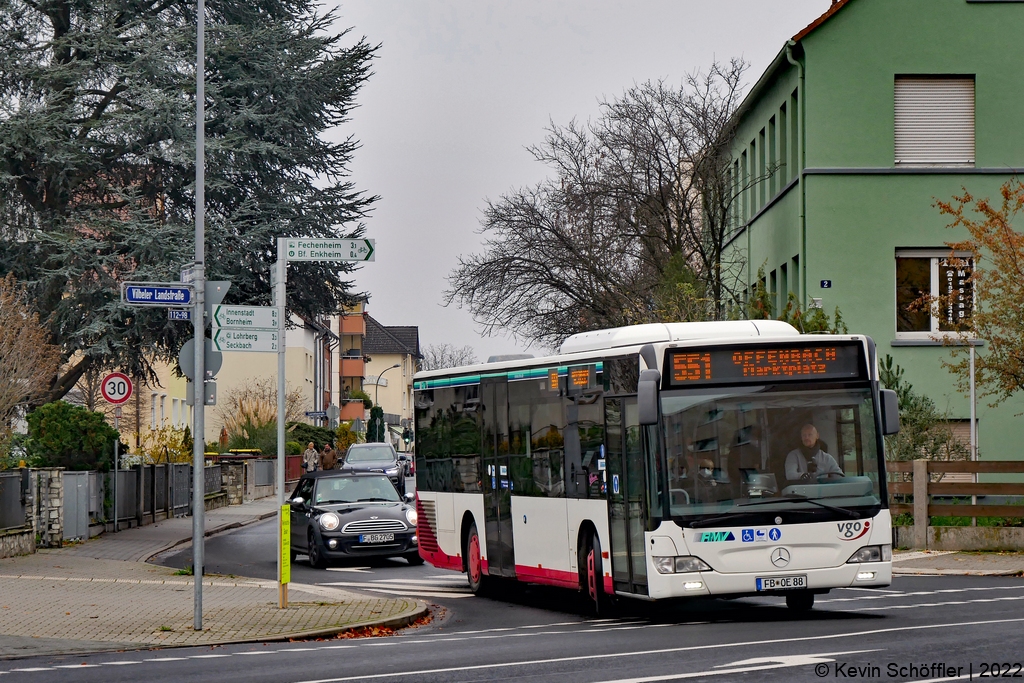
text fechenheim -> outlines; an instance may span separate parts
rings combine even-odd
[[[346,244],[347,240],[316,240],[304,241],[300,240],[288,246],[295,249],[295,257],[300,258],[327,259],[338,259],[355,258],[359,255]]]

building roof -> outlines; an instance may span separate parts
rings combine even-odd
[[[363,350],[365,354],[382,353],[409,354],[419,358],[420,354],[418,331],[418,326],[385,326],[371,316],[366,314],[366,332],[363,343]]]
[[[740,104],[734,116],[734,121],[739,121],[759,98],[764,90],[780,72],[791,67],[787,53],[791,48],[798,55],[802,53],[801,41],[825,23],[844,7],[850,4],[855,0],[832,0],[831,7],[795,35],[785,44],[777,55],[765,70]]]

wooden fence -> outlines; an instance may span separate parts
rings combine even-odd
[[[888,492],[894,495],[913,495],[913,504],[893,503],[889,507],[893,514],[909,513],[914,517],[913,546],[917,548],[934,547],[935,534],[929,531],[931,517],[938,516],[967,517],[1002,517],[1017,518],[1024,517],[1024,505],[1018,504],[961,503],[955,504],[937,502],[933,504],[932,496],[963,498],[978,496],[1024,497],[1024,482],[986,483],[962,480],[964,475],[993,474],[1024,474],[1024,461],[916,461],[888,462],[886,466],[889,475]],[[990,528],[982,535],[990,540],[979,544],[989,548],[994,543],[999,547],[1018,546],[1017,533],[1001,534],[1007,538],[997,541],[992,540],[998,534]],[[961,475],[958,481],[951,481],[940,475]]]

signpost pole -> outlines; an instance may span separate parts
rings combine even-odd
[[[195,195],[195,298],[193,310],[195,369],[193,384],[193,562],[194,586],[194,630],[199,631],[203,630],[202,615],[202,583],[204,555],[205,469],[205,438],[204,411],[206,394],[204,301],[205,297],[205,231],[204,219],[205,197],[205,72],[204,45],[205,0],[198,0],[197,14],[196,101],[196,172]]]
[[[114,533],[118,533],[118,507],[117,503],[118,499],[118,486],[119,446],[119,435],[114,444],[113,491],[113,505]],[[119,427],[119,420],[115,414],[114,421],[114,428],[116,432]]]
[[[278,551],[277,556],[279,591],[279,608],[287,608],[288,598],[287,578],[283,558],[291,549],[284,547],[283,525],[288,521],[285,516],[285,447],[286,379],[285,375],[286,293],[287,257],[285,239],[279,238],[277,243],[278,251],[275,267],[276,276],[274,286],[275,305],[278,310],[278,319],[280,323],[280,335],[277,356],[278,361],[277,388],[277,497],[279,515],[278,524]]]

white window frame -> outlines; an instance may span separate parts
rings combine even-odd
[[[930,296],[936,298],[940,296],[939,265],[942,260],[950,257],[967,259],[971,260],[973,265],[974,255],[970,252],[958,251],[954,252],[947,248],[931,248],[927,249],[896,249],[895,260],[902,258],[930,258]],[[893,293],[895,338],[903,340],[932,340],[950,338],[958,338],[960,333],[953,331],[945,331],[940,329],[940,318],[931,311],[929,317],[931,322],[929,331],[899,331],[899,306],[897,298],[899,284],[894,260],[894,288]],[[973,291],[972,304],[972,310],[976,310],[977,296]]]

